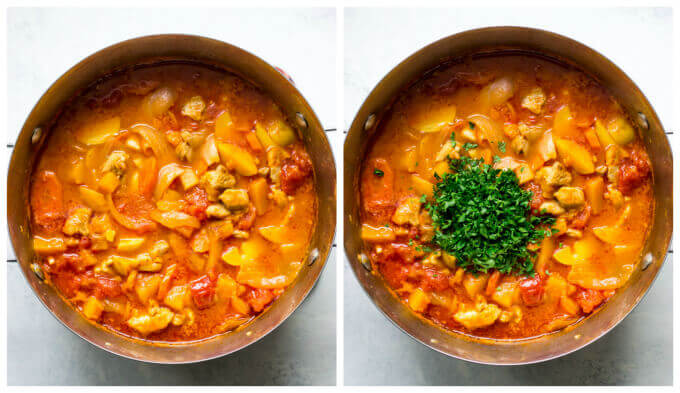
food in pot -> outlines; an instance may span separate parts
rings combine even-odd
[[[31,174],[30,204],[33,245],[47,279],[86,318],[122,334],[155,341],[181,341],[198,340],[235,329],[266,310],[296,278],[307,251],[317,213],[312,162],[297,133],[275,102],[253,85],[238,76],[194,64],[168,63],[117,73],[96,84],[71,101],[52,125],[51,134]]]
[[[615,99],[591,77],[571,67],[528,55],[508,54],[464,59],[438,67],[400,93],[378,122],[376,134],[363,161],[360,181],[362,236],[366,253],[376,271],[410,309],[446,329],[478,337],[501,339],[520,339],[552,332],[566,327],[592,314],[626,284],[637,265],[647,236],[654,207],[651,186],[653,180],[650,162],[637,131]]]

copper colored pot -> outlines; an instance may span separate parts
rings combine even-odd
[[[458,33],[433,43],[413,54],[390,71],[369,94],[353,120],[344,147],[344,246],[351,267],[361,285],[376,305],[390,320],[407,334],[431,348],[450,356],[478,363],[501,365],[515,365],[546,361],[575,351],[594,341],[612,329],[638,304],[654,280],[664,262],[672,232],[672,159],[670,147],[662,125],[651,105],[636,85],[615,65],[599,53],[574,40],[546,31],[521,27],[492,27]],[[380,275],[372,271],[370,262],[363,252],[363,243],[360,237],[360,214],[359,184],[361,164],[383,113],[402,90],[426,72],[449,60],[471,55],[500,53],[510,51],[546,57],[581,70],[595,79],[617,99],[641,132],[643,142],[651,158],[653,174],[653,190],[656,206],[649,236],[641,254],[641,260],[627,284],[598,311],[580,322],[557,332],[526,340],[503,340],[479,339],[446,330],[416,315],[392,293]]]
[[[279,325],[299,306],[316,282],[327,260],[334,237],[336,217],[336,171],[331,149],[322,126],[309,104],[286,76],[259,58],[237,47],[215,40],[197,36],[181,35],[155,35],[128,40],[101,50],[78,63],[63,75],[44,93],[27,118],[16,142],[9,168],[7,200],[8,222],[10,237],[22,271],[33,291],[50,312],[74,333],[93,344],[108,351],[128,358],[157,363],[189,363],[215,358],[238,350],[260,339]],[[30,215],[28,199],[30,173],[44,143],[49,143],[50,123],[60,110],[73,96],[98,80],[116,71],[128,69],[140,65],[162,63],[168,61],[179,61],[215,67],[237,74],[260,88],[279,104],[286,115],[295,122],[314,165],[316,191],[318,196],[318,216],[304,265],[294,282],[268,310],[237,330],[199,341],[181,343],[153,344],[149,342],[120,335],[88,321],[59,295],[52,286],[46,284],[32,248],[29,220]]]

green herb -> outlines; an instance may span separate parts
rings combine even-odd
[[[469,121],[468,124],[470,129],[473,130],[475,129],[475,124],[473,122]]]
[[[388,228],[390,227],[389,224],[389,223],[387,223],[384,225],[387,229]]]
[[[454,148],[456,145],[455,137],[455,133],[453,131],[450,136],[451,143]]]
[[[500,161],[502,159],[499,156],[495,155],[493,157],[493,163],[496,163]]]
[[[377,177],[382,177],[384,176],[384,172],[382,170],[375,168],[374,171],[374,175],[379,176]]]
[[[478,145],[473,143],[465,142],[467,143],[463,144],[463,148],[467,151],[471,149],[474,149],[478,147]]]
[[[545,272],[547,276],[550,276],[552,273],[548,270],[545,271]]]
[[[422,196],[421,194],[420,201],[422,203],[426,203],[427,198],[426,195],[427,194],[423,194]]]
[[[550,226],[554,223],[554,219],[548,215],[535,216],[530,214],[531,192],[524,190],[519,186],[517,177],[513,171],[495,169],[491,166],[483,163],[482,159],[473,159],[469,157],[449,161],[452,172],[444,175],[442,180],[435,185],[433,201],[425,205],[434,222],[435,234],[432,242],[446,252],[455,255],[458,265],[470,272],[486,272],[493,269],[505,274],[533,274],[536,251],[527,249],[528,243],[536,243],[551,233]]]
[[[506,143],[504,141],[500,141],[499,143],[498,141],[498,148],[500,152],[505,153],[506,153]]]
[[[411,246],[413,245],[413,239],[409,239],[409,241],[408,245]]]

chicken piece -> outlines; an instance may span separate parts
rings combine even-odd
[[[153,258],[157,258],[165,254],[169,251],[169,245],[167,241],[163,240],[159,240],[150,248],[149,253]]]
[[[428,242],[433,239],[435,230],[433,224],[430,214],[425,210],[421,210],[419,217],[419,225],[418,227],[420,236],[420,240],[424,242]]]
[[[88,236],[90,232],[89,228],[89,224],[90,218],[92,214],[92,209],[85,207],[81,207],[73,210],[66,220],[66,221],[63,227],[63,233],[67,235],[72,236],[78,234],[84,236]]]
[[[129,319],[127,323],[129,326],[145,336],[151,333],[165,329],[174,318],[174,313],[168,308],[155,306],[149,309],[148,313],[137,315]]]
[[[249,197],[247,190],[243,189],[228,189],[223,192],[219,197],[219,198],[227,209],[232,210],[240,210],[244,209],[248,207],[250,202]]]
[[[554,192],[555,188],[561,186],[565,186],[571,183],[572,177],[565,167],[559,162],[555,162],[552,166],[541,168],[536,174],[536,179],[541,186],[543,194],[546,198],[550,198]]]
[[[518,131],[520,135],[524,137],[529,141],[535,141],[539,139],[539,137],[543,136],[544,132],[543,128],[539,126],[529,126],[524,123],[519,123],[518,127]]]
[[[558,203],[554,201],[546,201],[541,204],[539,210],[540,212],[544,212],[550,214],[554,216],[558,216],[564,213],[565,213],[565,209]]]
[[[269,147],[267,151],[267,165],[270,169],[269,175],[271,180],[276,184],[280,184],[281,168],[285,159],[289,158],[290,156],[284,149],[279,146],[273,146]]]
[[[189,144],[185,142],[181,142],[176,146],[175,151],[176,153],[179,158],[184,161],[190,161],[193,155],[193,151]]]
[[[123,151],[113,151],[107,158],[102,168],[102,173],[110,172],[114,173],[119,179],[123,175],[127,167],[127,160],[129,159],[129,155]]]
[[[231,175],[223,165],[218,165],[214,170],[208,171],[201,177],[201,182],[208,195],[208,199],[212,201],[217,201],[220,193],[223,190],[234,186],[236,182],[235,178]]]
[[[501,310],[496,304],[482,303],[478,303],[474,309],[464,309],[454,314],[454,319],[468,329],[473,330],[489,326],[493,324],[498,319],[501,314]]]
[[[274,186],[271,186],[271,191],[268,196],[279,208],[281,208],[285,207],[288,203],[289,199],[288,200],[288,195],[278,187]]]
[[[397,207],[391,219],[393,222],[399,225],[403,225],[408,223],[414,226],[419,225],[419,216],[421,204],[419,197],[408,197],[401,201]]]
[[[580,187],[561,187],[554,195],[555,197],[562,206],[568,209],[575,209],[579,208],[583,206],[585,202],[585,195],[583,189]]]
[[[519,155],[525,155],[529,149],[529,142],[526,137],[520,135],[516,137],[511,141],[511,147],[514,152]]]
[[[202,97],[198,96],[192,96],[184,105],[181,112],[182,114],[191,118],[197,121],[201,120],[206,106],[204,101],[203,101]]]
[[[522,98],[521,107],[525,108],[532,112],[539,115],[546,101],[546,97],[544,91],[539,87],[534,87],[527,95]]]
[[[217,203],[218,204],[213,204],[209,206],[206,210],[206,213],[207,217],[212,218],[222,219],[225,218],[230,215],[229,211],[221,204]]]
[[[611,184],[607,186],[607,191],[604,196],[604,197],[612,203],[614,207],[618,209],[623,205],[624,199],[622,192],[620,191],[614,186]]]

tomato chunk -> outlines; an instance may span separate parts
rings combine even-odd
[[[581,289],[576,295],[576,300],[582,310],[586,313],[590,313],[606,299],[600,291],[591,289]]]
[[[362,177],[362,204],[365,211],[370,215],[381,221],[386,221],[390,219],[395,208],[394,177],[393,171],[387,160],[380,158],[375,158],[368,163],[363,172]]]
[[[523,301],[527,306],[534,306],[539,304],[542,300],[544,293],[544,289],[542,281],[538,275],[534,277],[528,277],[520,281],[519,287],[520,289],[520,294]]]
[[[636,188],[642,184],[649,175],[651,170],[648,158],[645,153],[634,150],[629,158],[625,158],[619,170],[619,188],[623,194],[629,194]]]
[[[118,296],[122,294],[122,291],[120,281],[116,280],[103,276],[99,276],[96,278],[97,282],[96,287],[94,292],[96,297],[101,299],[104,298],[113,298]]]
[[[43,171],[36,176],[31,186],[31,205],[34,222],[45,231],[52,233],[60,231],[65,221],[63,194],[62,185],[55,173],[50,171]]]
[[[190,287],[193,300],[197,308],[202,309],[209,307],[213,303],[214,299],[215,291],[215,282],[212,281],[208,275],[204,275],[193,281],[191,283]]]
[[[267,289],[253,289],[247,294],[246,298],[248,302],[255,312],[260,312],[270,303],[274,300],[274,296],[271,290]]]
[[[292,153],[290,158],[286,159],[281,169],[281,188],[286,194],[291,195],[299,188],[310,175],[312,172],[312,164],[309,155],[303,150],[295,148]]]
[[[208,194],[203,188],[196,186],[189,190],[185,196],[185,199],[187,203],[185,210],[186,213],[194,216],[202,221],[207,219],[206,210],[209,205]]]

